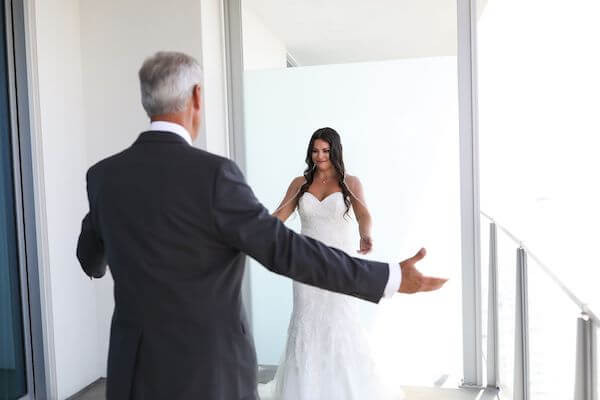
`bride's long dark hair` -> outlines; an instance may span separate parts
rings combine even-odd
[[[345,183],[345,168],[343,160],[343,151],[340,136],[334,129],[327,127],[318,129],[314,132],[310,140],[307,151],[306,160],[307,167],[304,172],[305,182],[301,187],[296,199],[296,203],[308,189],[313,182],[317,170],[316,165],[313,161],[312,154],[314,143],[318,138],[327,142],[330,148],[329,157],[330,161],[337,172],[338,182],[341,189],[346,207],[345,216],[349,213],[351,204],[350,197],[350,192]]]

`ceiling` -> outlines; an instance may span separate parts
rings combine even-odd
[[[384,60],[403,58],[456,55],[457,19],[456,0],[254,0],[245,0],[244,6],[251,10],[275,36],[284,42],[288,51],[300,66]]]

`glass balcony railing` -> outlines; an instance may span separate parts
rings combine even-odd
[[[598,369],[597,364],[598,345],[596,338],[599,321],[595,314],[556,276],[554,272],[509,231],[487,215],[482,214],[489,222],[487,230],[482,227],[482,239],[487,240],[488,246],[483,245],[482,257],[489,262],[484,274],[483,293],[487,294],[487,303],[484,309],[484,317],[487,322],[484,340],[484,355],[489,386],[499,387],[501,399],[530,400],[549,400],[558,399],[597,400]]]

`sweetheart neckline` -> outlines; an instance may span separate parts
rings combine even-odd
[[[342,192],[340,191],[336,191],[331,193],[320,200],[315,195],[308,191],[307,191],[303,194],[310,194],[318,203],[322,203],[330,197],[334,195],[335,194],[342,194]]]

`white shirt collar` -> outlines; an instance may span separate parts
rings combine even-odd
[[[152,121],[149,130],[152,131],[163,131],[174,133],[184,138],[189,145],[192,145],[192,141],[191,136],[187,130],[182,126],[178,124],[170,122],[164,121]]]

